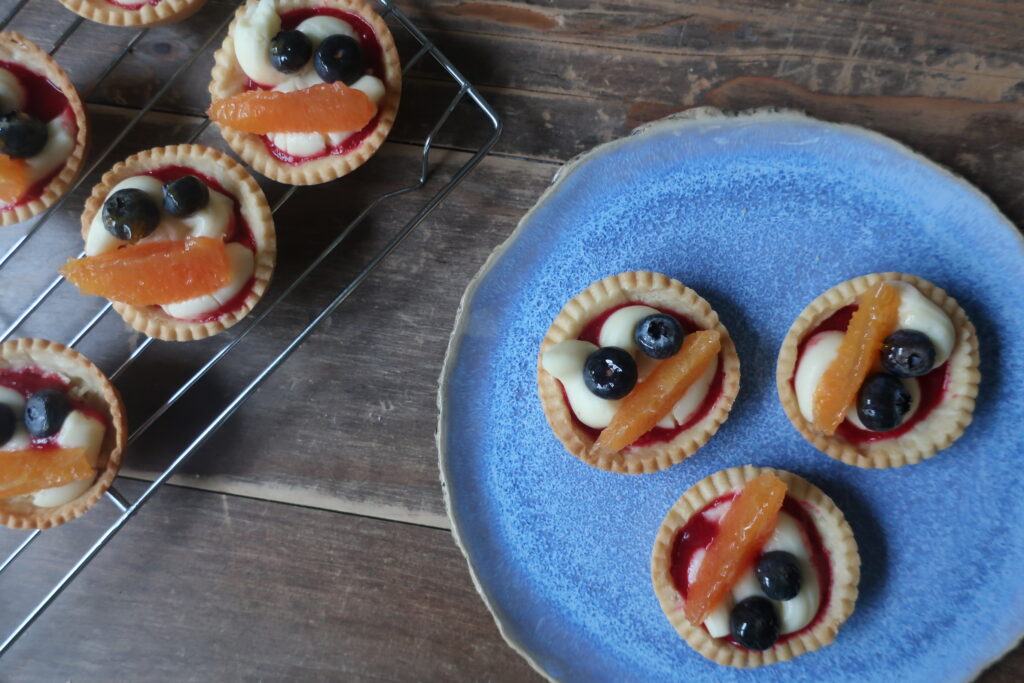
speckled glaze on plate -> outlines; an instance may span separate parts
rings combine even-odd
[[[553,185],[466,290],[442,375],[438,438],[441,474],[455,537],[466,555],[475,582],[507,640],[546,676],[570,680],[959,680],[971,677],[1013,645],[1024,630],[1024,463],[1024,344],[1024,239],[985,196],[960,179],[883,136],[858,128],[819,122],[797,114],[765,112],[734,118],[703,110],[650,125],[632,136],[598,148],[563,168]],[[708,662],[679,639],[659,608],[648,577],[651,546],[664,514],[683,491],[714,471],[747,463],[788,469],[813,482],[836,502],[852,526],[863,559],[858,607],[831,646],[782,664],[742,673]],[[701,451],[669,470],[636,478],[595,470],[567,454],[549,429],[535,394],[533,364],[547,325],[569,297],[607,274],[636,269],[661,271],[701,291],[732,332],[744,367],[744,384],[728,421]],[[789,324],[808,302],[835,283],[860,274],[893,270],[917,274],[941,285],[967,310],[980,336],[982,382],[973,423],[955,445],[919,466],[878,472],[849,467],[816,452],[787,421],[774,390],[775,358]]]

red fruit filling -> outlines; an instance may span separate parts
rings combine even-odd
[[[26,102],[24,111],[45,124],[60,116],[65,117],[64,123],[72,139],[77,137],[77,121],[67,98],[59,88],[45,77],[35,73],[23,66],[14,62],[0,61],[0,67],[14,75],[26,92]],[[51,181],[59,175],[65,164],[61,163],[47,175],[30,185],[17,201],[0,207],[0,211],[8,211],[39,198]]]

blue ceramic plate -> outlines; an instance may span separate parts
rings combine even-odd
[[[782,113],[733,118],[706,115],[660,122],[628,138],[605,145],[570,164],[468,288],[450,346],[440,393],[439,452],[452,524],[477,584],[504,635],[538,670],[558,680],[960,680],[974,675],[1019,640],[1024,622],[1024,240],[979,191],[911,151],[873,132]],[[664,515],[683,490],[714,471],[748,463],[791,470],[821,487],[846,514],[860,547],[863,571],[857,608],[831,646],[780,665],[743,673],[708,662],[678,637],[660,609],[648,578],[651,546]],[[592,469],[567,453],[548,428],[536,394],[536,351],[550,323],[566,301],[596,279],[637,268],[663,272],[696,290],[712,304],[736,341],[742,365],[742,388],[728,421],[699,453],[667,471],[637,477]],[[782,412],[773,382],[776,355],[785,333],[799,312],[821,292],[856,275],[899,270],[931,279],[957,298],[978,329],[983,377],[974,422],[955,446],[918,465],[883,471],[860,470],[830,459],[805,442]]]

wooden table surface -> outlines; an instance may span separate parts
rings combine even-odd
[[[461,292],[493,248],[506,238],[563,161],[595,145],[624,135],[637,125],[697,105],[736,110],[765,106],[797,108],[823,119],[864,125],[898,139],[975,182],[1020,226],[1024,218],[1024,3],[1017,1],[664,0],[406,1],[398,3],[501,113],[506,130],[494,151],[200,451],[171,486],[164,486],[0,662],[0,679],[33,681],[303,679],[532,680],[538,677],[504,642],[472,584],[463,558],[450,536],[439,483],[434,440],[437,380]],[[238,349],[131,449],[119,488],[131,498],[266,361],[278,352],[487,137],[479,112],[463,105],[440,134],[431,157],[432,179],[425,190],[382,207]],[[364,168],[335,184],[302,191],[276,214],[280,251],[274,298],[374,196],[414,179],[424,138],[456,89],[435,65],[423,62],[408,73],[399,120],[390,139]],[[194,19],[148,32],[114,74],[89,94],[93,160],[237,3],[212,0]],[[85,517],[48,533],[0,579],[0,627],[10,628],[117,514],[103,501]],[[78,251],[77,218],[92,177],[0,275],[0,329],[51,279],[55,267]],[[205,86],[212,59],[208,48],[97,170],[142,148],[186,140],[208,103]],[[209,340],[186,345],[154,344],[119,382],[136,426],[224,342]],[[134,31],[84,24],[56,54],[80,89],[87,90]],[[63,289],[18,331],[67,341],[101,305]],[[54,0],[31,0],[10,26],[49,49],[74,17]],[[109,372],[141,341],[110,315],[79,346]],[[981,676],[989,683],[1024,679],[1024,648],[1018,648]],[[27,224],[0,231],[0,251],[24,234]],[[24,533],[2,531],[0,552],[14,548]],[[399,35],[400,52],[408,60],[418,46]],[[206,131],[200,141],[222,147],[216,131]],[[272,201],[284,189],[265,182]],[[0,17],[16,4],[1,0]]]

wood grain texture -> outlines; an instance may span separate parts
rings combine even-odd
[[[166,486],[2,660],[3,681],[404,680],[523,680],[531,677],[529,666],[506,646],[470,582],[463,559],[446,531],[386,522]],[[108,506],[57,531],[0,581],[0,618],[4,626],[47,587],[46,581],[67,565],[85,537],[93,537],[112,516]],[[122,486],[128,496],[138,495],[140,486]],[[4,536],[0,548],[10,549],[12,538]]]
[[[819,118],[867,126],[900,140],[975,182],[1020,226],[1024,220],[1024,4],[1010,0],[872,2],[829,0],[608,1],[403,0],[399,5],[481,90],[502,114],[506,132],[492,154],[195,457],[178,481],[209,492],[164,490],[0,665],[2,680],[221,680],[225,679],[524,680],[535,676],[503,642],[471,585],[460,554],[445,528],[434,446],[436,381],[458,302],[465,284],[541,193],[559,163],[656,118],[699,104],[737,110],[767,106],[802,109]],[[437,137],[429,187],[375,211],[300,289],[129,452],[126,472],[150,478],[349,280],[487,136],[478,111],[461,105]],[[277,216],[281,260],[264,305],[275,298],[373,197],[414,180],[421,144],[457,89],[428,58],[410,71],[391,141],[363,169],[327,187],[301,191]],[[238,4],[232,0],[212,0],[186,23],[149,30],[107,82],[92,88],[106,63],[136,32],[84,23],[56,55],[88,99],[95,132],[92,160]],[[0,277],[0,329],[48,282],[57,266],[79,250],[77,215],[94,181],[112,162],[146,147],[184,141],[209,105],[205,84],[217,38],[143,120]],[[120,382],[136,426],[231,335],[189,345],[155,344]],[[0,578],[0,619],[12,622],[51,576],[113,515],[108,507],[50,535],[40,553]],[[67,341],[103,303],[62,290],[23,330]],[[52,0],[31,0],[10,26],[49,48],[75,18]],[[141,340],[109,315],[80,347],[109,371]],[[980,678],[995,683],[1024,679],[1024,648],[1017,649]],[[0,232],[0,254],[25,231],[25,225]],[[399,50],[406,61],[418,46],[399,32]],[[68,643],[55,657],[42,649],[52,642]],[[285,188],[263,181],[272,202]],[[0,532],[0,551],[20,537]],[[215,131],[200,140],[224,148]],[[0,0],[0,17],[16,2]]]

